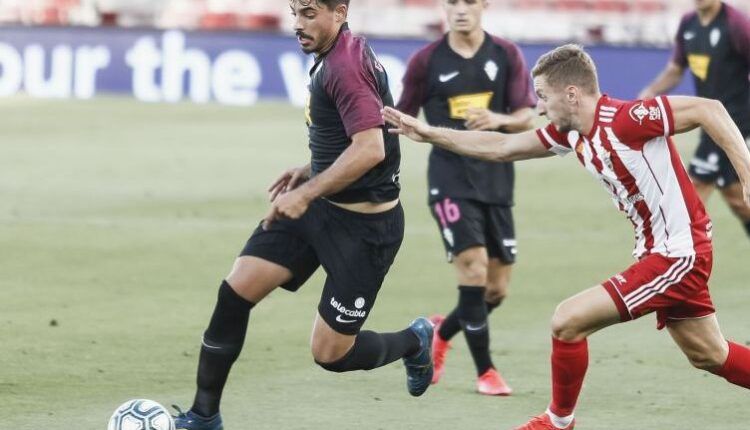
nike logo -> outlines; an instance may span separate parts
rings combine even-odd
[[[347,324],[350,323],[356,322],[356,320],[347,320],[343,319],[341,315],[337,315],[336,320],[338,322]]]
[[[446,74],[443,74],[439,75],[439,81],[443,83],[447,82],[451,80],[460,74],[459,70],[454,72]]]
[[[684,33],[684,39],[687,40],[691,40],[695,37],[695,33],[691,32],[688,32]]]
[[[202,339],[202,345],[207,348],[212,349],[218,350],[223,349],[222,347],[218,346],[211,345],[207,343],[205,339]]]
[[[478,326],[472,326],[471,324],[467,324],[465,328],[466,330],[471,331],[480,331],[486,328],[487,327],[487,323],[485,321],[485,323]]]

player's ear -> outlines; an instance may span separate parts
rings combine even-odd
[[[580,90],[576,87],[571,85],[571,86],[566,87],[565,93],[566,101],[571,104],[575,103],[579,100],[579,96]]]
[[[340,4],[335,7],[334,12],[334,17],[337,23],[342,23],[346,21],[348,12],[348,7],[344,4]]]

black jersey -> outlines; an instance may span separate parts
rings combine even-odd
[[[475,55],[469,59],[462,57],[449,46],[447,35],[417,52],[410,61],[404,80],[404,91],[398,105],[399,110],[415,116],[422,107],[427,121],[432,125],[465,130],[466,113],[469,108],[487,108],[494,112],[509,114],[521,108],[536,106],[530,76],[519,48],[511,42],[485,34],[485,40]],[[495,163],[461,156],[439,148],[433,148],[430,155],[428,171],[429,199],[433,202],[448,197],[477,200],[485,203],[511,206],[513,202],[514,172],[513,163]]]
[[[382,202],[395,200],[399,195],[400,187],[398,181],[399,177],[400,151],[398,137],[387,132],[381,112],[383,106],[393,106],[386,73],[364,38],[353,35],[345,23],[334,45],[327,53],[319,56],[311,70],[310,95],[305,113],[308,126],[311,155],[312,176],[317,175],[333,164],[352,142],[351,137],[360,132],[375,128],[382,128],[385,145],[385,159],[359,179],[345,189],[326,198],[337,203]]]
[[[745,133],[750,132],[750,82],[748,78],[750,71],[750,22],[746,16],[730,5],[722,4],[722,9],[715,19],[706,26],[702,25],[696,12],[689,13],[684,16],[678,30],[673,58],[675,63],[691,70],[698,96],[719,100],[723,103],[739,128]]]

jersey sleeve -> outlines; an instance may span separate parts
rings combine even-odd
[[[632,101],[621,105],[617,111],[612,122],[612,128],[616,136],[627,146],[638,149],[650,140],[659,137],[668,137],[674,135],[674,122],[672,110],[667,97],[661,96],[652,99]]]
[[[750,65],[750,19],[739,11],[728,6],[728,23],[733,47],[746,62]]]
[[[523,108],[536,107],[536,99],[533,92],[533,87],[530,74],[520,48],[516,44],[511,44],[508,50],[510,68],[509,72],[509,76],[506,83],[506,94],[508,94],[508,108],[511,113]]]
[[[572,150],[571,146],[566,136],[558,131],[556,127],[551,123],[545,127],[536,130],[537,135],[542,144],[551,152],[559,156],[564,156],[573,151]]]
[[[687,56],[685,50],[684,40],[684,35],[689,15],[686,15],[682,20],[678,28],[675,38],[673,51],[671,59],[672,62],[680,66],[684,69],[688,66],[688,61]]]
[[[409,61],[405,74],[402,81],[403,85],[403,91],[401,96],[397,105],[397,109],[402,112],[412,116],[417,116],[421,107],[424,103],[427,83],[427,77],[428,59],[425,51],[420,51],[413,56]]]
[[[364,55],[355,61],[347,62],[341,61],[329,64],[326,77],[326,89],[333,101],[342,120],[346,133],[349,138],[358,133],[367,130],[384,126],[382,115],[383,104],[378,90],[374,67],[379,65],[372,64]]]

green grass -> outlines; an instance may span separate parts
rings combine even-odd
[[[50,102],[15,98],[0,101],[3,120],[0,154],[0,430],[103,429],[111,411],[128,398],[142,397],[189,406],[192,398],[199,340],[213,307],[217,285],[267,207],[265,188],[285,167],[304,163],[308,155],[302,113],[285,105],[267,104],[251,109],[185,105],[147,105],[119,99],[100,99],[90,102]],[[520,253],[509,300],[492,318],[493,357],[517,392],[511,398],[486,398],[473,394],[473,369],[464,342],[458,337],[443,381],[418,400],[407,395],[400,363],[376,371],[339,375],[327,374],[312,363],[307,343],[322,284],[320,273],[297,295],[278,291],[253,311],[246,346],[227,387],[223,412],[228,429],[497,429],[508,429],[545,408],[549,391],[549,319],[557,302],[612,275],[631,263],[632,230],[604,193],[572,157],[519,163],[516,214]],[[691,368],[665,333],[656,331],[653,316],[607,330],[591,338],[591,365],[578,412],[580,429],[745,429],[747,392]],[[451,266],[444,263],[441,241],[425,205],[426,146],[403,143],[403,199],[407,217],[406,239],[366,327],[377,330],[399,330],[416,315],[448,311],[456,297]],[[747,317],[747,239],[718,196],[708,205],[715,224],[716,257],[712,291],[726,335],[742,342],[750,341],[750,321]],[[688,153],[695,137],[689,137],[684,148]]]

